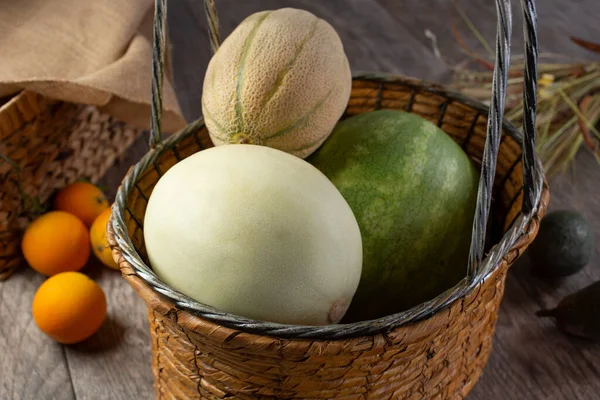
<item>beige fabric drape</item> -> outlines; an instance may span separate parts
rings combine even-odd
[[[149,128],[150,115],[153,0],[0,0],[0,97],[12,94],[24,89],[34,91],[59,100],[95,105],[121,120],[142,128]],[[169,76],[164,80],[163,115],[163,130],[167,132],[176,131],[185,125]]]

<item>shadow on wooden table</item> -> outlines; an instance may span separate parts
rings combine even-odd
[[[89,338],[79,343],[68,346],[73,350],[77,352],[90,354],[95,353],[106,353],[112,350],[117,350],[124,341],[126,327],[121,323],[109,314],[99,330]]]

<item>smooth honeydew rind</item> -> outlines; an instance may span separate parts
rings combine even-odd
[[[263,146],[237,144],[212,148],[195,154],[176,164],[160,179],[150,197],[144,220],[144,236],[150,264],[156,273],[166,284],[200,302],[222,311],[252,319],[299,325],[321,325],[339,322],[357,289],[362,269],[362,242],[359,228],[351,209],[339,192],[323,174],[305,161],[284,152]]]

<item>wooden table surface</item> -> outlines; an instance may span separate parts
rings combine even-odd
[[[109,318],[96,335],[83,343],[72,346],[58,345],[39,332],[31,318],[31,297],[44,279],[29,268],[21,268],[9,281],[0,283],[0,399],[148,399],[153,397],[153,380],[150,368],[150,347],[145,305],[115,270],[111,271],[93,262],[83,270],[99,281],[108,296]],[[600,399],[600,345],[569,337],[557,332],[551,321],[536,318],[533,313],[540,308],[553,306],[563,296],[600,278],[600,258],[597,250],[591,263],[583,272],[554,287],[529,275],[527,257],[523,257],[510,271],[497,327],[493,353],[481,379],[469,396],[470,400],[541,399]],[[435,57],[424,31],[428,29],[437,35],[439,45],[448,62],[455,63],[465,59],[450,33],[451,0],[263,0],[219,0],[222,34],[226,35],[246,16],[255,11],[289,6],[306,9],[329,21],[341,36],[354,71],[387,71],[442,82],[449,78],[449,67]],[[199,117],[203,75],[210,56],[204,16],[200,0],[170,1],[169,16],[177,92],[186,119]],[[541,51],[558,52],[582,59],[599,59],[568,41],[570,34],[600,42],[600,3],[596,0],[538,0]],[[585,214],[593,224],[596,232],[596,248],[600,250],[600,196],[596,192],[600,178],[600,168],[586,150],[577,156],[575,173],[551,179],[551,209],[566,208],[575,209]],[[461,0],[460,4],[474,20],[488,40],[493,40],[495,29],[495,8],[491,0]],[[112,194],[129,166],[140,158],[146,148],[146,137],[137,142],[107,175],[102,183],[109,186]],[[518,5],[515,0],[514,52],[521,52],[522,37]],[[468,40],[476,48],[482,48],[473,40]]]

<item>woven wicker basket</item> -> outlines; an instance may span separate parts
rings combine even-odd
[[[97,181],[113,163],[117,157],[130,146],[141,131],[100,112],[95,107],[55,101],[31,92],[22,91],[0,107],[0,153],[4,158],[0,159],[0,251],[0,280],[7,279],[21,262],[20,247],[20,236],[32,217],[28,199],[36,199],[40,202],[45,202],[55,190],[82,178]]]
[[[109,242],[124,277],[148,305],[156,396],[162,399],[202,398],[207,399],[452,399],[465,397],[481,374],[491,352],[494,329],[508,269],[534,239],[549,199],[549,192],[534,150],[535,76],[536,69],[535,10],[531,1],[526,1],[527,28],[530,33],[527,50],[531,56],[525,96],[531,112],[525,116],[525,136],[501,118],[506,78],[502,66],[508,47],[499,43],[496,75],[498,82],[490,112],[485,106],[462,95],[421,81],[386,75],[361,75],[354,78],[351,96],[344,118],[378,109],[406,110],[432,121],[454,139],[481,166],[482,174],[470,261],[465,260],[466,279],[445,293],[412,309],[377,320],[321,327],[285,325],[250,320],[213,309],[177,292],[160,281],[149,266],[143,238],[143,220],[148,198],[160,177],[177,162],[212,145],[202,120],[197,120],[164,142],[159,141],[159,132],[154,130],[151,141],[154,147],[130,170],[119,190],[108,229]],[[160,34],[165,22],[164,0],[157,0],[154,65],[160,77],[163,41]],[[483,258],[483,244],[490,204],[494,223],[501,238]],[[511,2],[499,0],[501,20],[499,42],[508,40],[511,31],[505,27]],[[217,27],[212,1],[205,3],[211,27]],[[160,110],[160,78],[154,81],[155,109]],[[159,126],[159,113],[153,113],[153,127]],[[212,29],[211,40],[215,48],[219,38]]]

